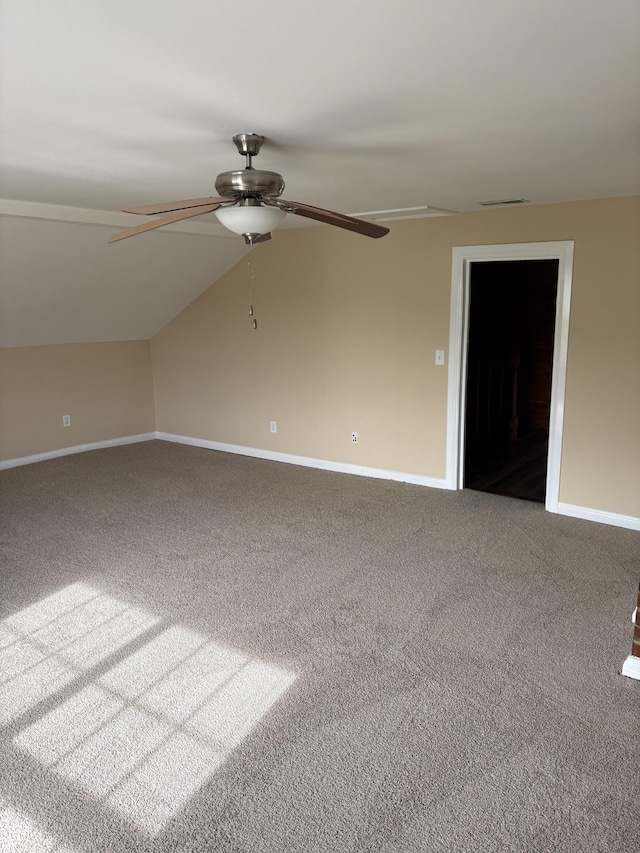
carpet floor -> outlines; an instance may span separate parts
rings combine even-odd
[[[640,684],[618,674],[630,649],[640,550],[638,533],[550,514],[537,504],[472,491],[450,492],[309,469],[154,441],[47,461],[2,472],[0,630],[0,847],[3,853],[150,853],[212,851],[223,853],[418,853],[424,851],[629,851],[637,845],[640,822]]]

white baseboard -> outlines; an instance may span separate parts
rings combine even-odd
[[[0,461],[0,470],[6,469],[82,452],[135,443],[156,439],[251,457],[360,476],[390,480],[441,489],[456,489],[446,480],[408,473],[332,461],[213,441],[157,431],[68,447],[34,455]],[[560,502],[553,509],[547,508],[560,514],[596,522],[640,531],[640,518],[603,511]]]
[[[556,511],[557,513],[582,519],[640,531],[640,518],[613,513],[579,506],[560,502],[558,502]]]
[[[635,679],[640,680],[640,658],[629,654],[624,663],[621,672],[622,675]]]
[[[93,450],[136,443],[154,439],[156,435],[155,431],[149,433],[120,437],[112,439],[58,449],[51,451],[23,457],[0,461],[0,470],[2,470],[47,460],[59,457]]]
[[[186,436],[161,432],[155,433],[157,439],[229,453],[331,471],[367,477],[391,480],[434,488],[445,489],[449,488],[446,480],[385,469],[375,468],[272,451],[249,447],[234,445]]]

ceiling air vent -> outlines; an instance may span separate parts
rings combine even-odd
[[[529,200],[522,198],[515,199],[502,199],[482,201],[476,203],[480,206],[488,207],[491,206],[498,206],[515,205],[529,203]]]

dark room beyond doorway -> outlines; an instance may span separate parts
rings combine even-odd
[[[544,503],[545,499],[558,268],[558,260],[509,261],[475,262],[471,264],[469,303],[469,329],[466,382],[464,487]]]

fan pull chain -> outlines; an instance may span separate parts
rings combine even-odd
[[[257,328],[257,321],[254,315],[254,309],[253,305],[254,299],[254,272],[252,258],[252,251],[253,245],[250,241],[249,248],[249,252],[247,257],[249,277],[249,316],[253,317],[252,326],[255,331]]]

